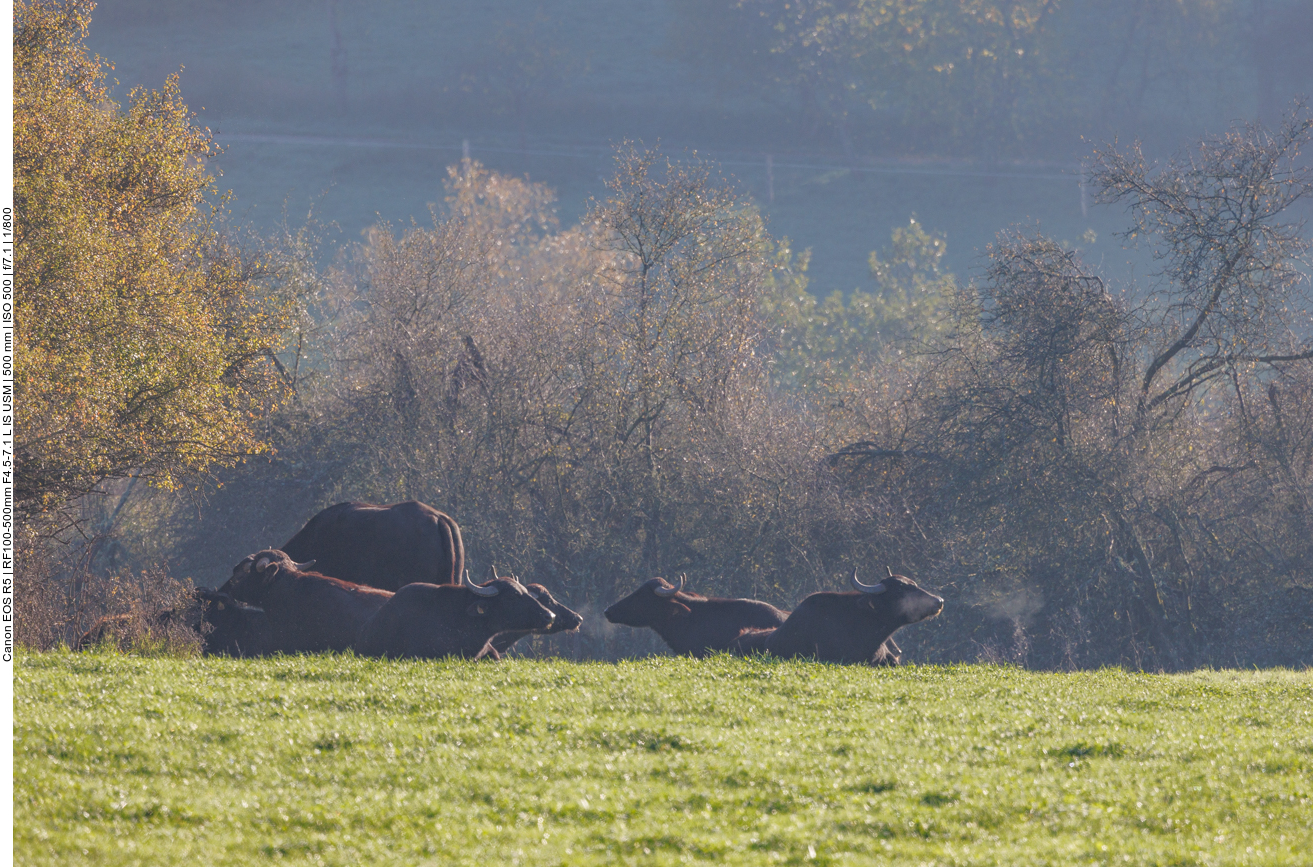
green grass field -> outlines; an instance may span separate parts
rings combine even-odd
[[[1313,671],[1212,672],[1162,677],[1109,671],[1060,675],[984,666],[873,669],[800,663],[657,658],[615,665],[545,661],[396,663],[327,655],[255,661],[65,654],[21,654],[15,664],[15,852],[19,864],[564,864],[769,863],[991,865],[1093,864],[1212,865],[1313,864]]]

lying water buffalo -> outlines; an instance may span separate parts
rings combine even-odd
[[[681,576],[679,586],[675,586],[658,577],[649,580],[632,593],[606,609],[603,615],[612,623],[637,627],[649,627],[656,631],[675,653],[702,657],[712,652],[729,650],[738,636],[746,629],[778,627],[786,622],[787,613],[766,603],[748,599],[709,598],[684,591],[685,578]]]
[[[111,642],[122,649],[143,633],[158,637],[177,627],[184,627],[200,635],[202,652],[206,655],[221,655],[241,657],[258,656],[268,652],[269,633],[267,619],[262,609],[239,602],[225,593],[204,588],[195,588],[184,604],[178,607],[164,610],[144,618],[130,614],[111,615],[101,618],[76,641],[74,650],[83,651],[105,642]]]
[[[449,656],[476,658],[493,655],[490,641],[497,633],[545,630],[554,622],[554,615],[516,581],[498,578],[483,585],[472,584],[467,573],[461,586],[412,583],[400,589],[362,628],[355,649],[363,655],[388,657],[437,658]]]
[[[897,645],[892,642],[892,634],[903,626],[935,617],[942,610],[944,599],[918,587],[911,579],[890,573],[889,577],[874,585],[860,583],[855,568],[851,580],[857,590],[853,592],[819,592],[806,597],[789,616],[784,624],[772,630],[746,630],[736,640],[731,650],[740,653],[765,652],[784,658],[806,657],[828,662],[894,665],[899,661]]]
[[[394,596],[392,592],[352,583],[305,570],[314,562],[296,563],[283,551],[270,549],[248,556],[235,567],[233,576],[219,589],[238,601],[262,608],[267,618],[269,635],[268,652],[295,653],[299,652],[342,651],[352,647],[362,626]]]
[[[748,655],[768,653],[767,642],[775,633],[777,629],[747,629],[737,637],[729,650],[736,655]],[[885,640],[868,662],[871,666],[898,666],[901,662],[901,650],[891,637]]]
[[[582,616],[556,600],[545,586],[535,583],[524,585],[525,590],[545,608],[553,614],[554,618],[547,627],[533,630],[516,630],[500,632],[491,638],[488,656],[497,658],[509,651],[516,642],[531,634],[548,635],[576,631],[582,623]]]
[[[198,588],[195,592],[202,609],[201,619],[204,624],[200,630],[206,655],[221,655],[237,657],[251,657],[267,655],[271,651],[272,636],[267,615],[263,609],[243,603],[226,594],[211,590]]]
[[[465,554],[459,526],[450,516],[420,502],[410,501],[385,506],[354,502],[338,503],[319,512],[280,549],[294,560],[314,560],[319,573],[354,583],[394,591],[409,583],[458,584],[465,567]]]

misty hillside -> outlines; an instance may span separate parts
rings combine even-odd
[[[576,219],[612,171],[612,146],[633,139],[677,153],[694,150],[718,163],[768,215],[772,233],[813,249],[812,286],[823,294],[868,283],[867,257],[913,216],[948,240],[950,268],[969,274],[998,230],[1015,224],[1084,246],[1090,261],[1121,262],[1109,240],[1121,217],[1091,207],[1080,186],[1080,163],[1099,140],[1143,138],[1162,155],[1238,118],[1279,114],[1292,95],[1310,90],[1309,8],[1297,2],[1012,2],[1016,35],[987,20],[967,34],[936,32],[940,51],[964,56],[1001,40],[1036,62],[1002,70],[1000,81],[1018,94],[1001,108],[997,81],[979,79],[959,93],[926,92],[916,72],[878,64],[863,4],[752,2],[602,2],[548,3],[292,2],[273,4],[123,0],[96,9],[88,45],[114,62],[121,87],[153,86],[181,68],[182,94],[227,151],[216,162],[221,185],[236,192],[235,212],[266,228],[284,218],[299,223],[312,205],[319,220],[339,225],[345,241],[379,220],[427,222],[445,166],[458,160],[468,140],[472,155],[496,171],[531,177],[557,189],[563,219]],[[924,63],[941,70],[951,63],[928,55]]]

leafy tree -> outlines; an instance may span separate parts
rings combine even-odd
[[[1022,138],[1057,76],[1049,61],[1055,45],[1049,21],[1059,5],[1057,0],[1007,0],[1001,3],[972,0],[739,0],[726,8],[711,4],[684,4],[676,7],[684,24],[671,32],[676,44],[673,53],[714,74],[717,80],[773,103],[781,93],[790,95],[801,110],[812,134],[831,131],[846,154],[853,155],[856,135],[877,135],[876,127],[895,123],[906,143],[908,130],[921,139],[928,134],[942,143],[995,151]]]
[[[625,425],[647,438],[667,406],[676,400],[706,411],[723,398],[729,380],[750,355],[756,333],[755,308],[768,268],[763,260],[768,244],[760,218],[736,200],[729,188],[713,183],[708,169],[700,164],[676,166],[652,152],[632,150],[620,154],[617,174],[609,184],[612,196],[591,214],[603,233],[598,244],[615,258],[602,275],[619,316],[613,323],[619,388],[635,402]]]
[[[955,277],[940,266],[948,247],[944,238],[930,234],[913,217],[908,226],[893,229],[889,249],[871,252],[869,259],[874,291],[855,290],[846,298],[838,290],[821,300],[806,291],[807,252],[794,261],[784,245],[773,290],[765,299],[763,312],[775,357],[773,370],[777,381],[795,386],[848,377],[855,369],[874,361],[883,351],[895,345],[922,342],[942,333],[948,326],[948,309],[957,291]]]
[[[724,98],[731,95],[782,111],[808,136],[832,139],[848,154],[870,148],[923,155],[929,150],[995,157],[1043,150],[1069,158],[1073,129],[1088,137],[1111,138],[1121,129],[1171,144],[1208,126],[1220,126],[1253,110],[1256,86],[1263,120],[1273,120],[1282,101],[1309,88],[1308,40],[1304,38],[1313,11],[1297,0],[965,0],[674,0],[667,53],[689,65]]]
[[[948,250],[944,237],[929,234],[913,217],[908,226],[896,228],[891,232],[891,244],[883,258],[874,250],[867,260],[875,287],[872,293],[854,293],[849,302],[849,308],[859,305],[870,309],[870,318],[880,324],[886,340],[924,340],[943,331],[946,326],[944,316],[957,288],[954,274],[943,270],[941,262]]]
[[[159,91],[132,90],[125,109],[110,100],[105,80],[108,66],[83,47],[92,4],[84,1],[16,3],[14,35],[14,152],[18,293],[16,346],[18,511],[23,517],[55,519],[69,503],[110,479],[134,476],[168,487],[215,464],[230,464],[263,447],[253,422],[278,399],[281,378],[274,353],[292,308],[286,295],[275,290],[278,273],[270,256],[249,249],[222,230],[223,209],[206,198],[214,189],[204,161],[214,152],[208,131],[194,127],[173,75]]]

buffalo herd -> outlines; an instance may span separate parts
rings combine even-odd
[[[577,631],[583,617],[556,600],[546,587],[497,574],[480,585],[469,578],[460,530],[451,516],[414,501],[385,506],[343,502],[322,511],[280,549],[266,549],[243,558],[218,590],[197,589],[185,607],[158,615],[162,621],[179,620],[200,632],[205,654],[250,657],[272,654],[351,650],[360,655],[390,658],[440,658],[498,659],[523,637]],[[676,585],[654,577],[603,612],[610,623],[653,629],[675,653],[701,657],[711,653],[758,654],[852,664],[898,665],[902,654],[891,636],[901,627],[937,616],[944,600],[894,572],[875,584],[863,584],[854,568],[851,592],[813,592],[790,613],[758,600],[710,598],[687,591],[683,575]],[[79,648],[105,641],[119,625],[113,617],[103,619],[83,636]]]

